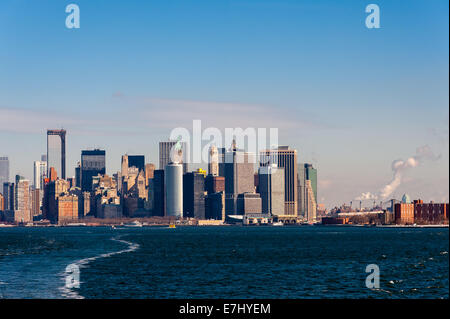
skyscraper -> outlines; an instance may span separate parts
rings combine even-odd
[[[311,180],[306,180],[306,197],[307,195],[306,202],[306,211],[305,218],[306,218],[308,222],[315,222],[316,220],[316,215],[317,207],[312,186]]]
[[[128,167],[134,167],[138,168],[139,171],[145,171],[145,156],[143,155],[126,155],[128,158]]]
[[[267,166],[271,164],[277,164],[277,167],[284,168],[285,180],[285,216],[291,216],[295,219],[298,215],[298,191],[297,182],[298,184],[297,175],[297,151],[291,149],[287,146],[280,146],[276,149],[265,150],[261,152],[260,166]]]
[[[3,183],[3,187],[4,205],[4,210],[12,210],[12,212],[15,208],[14,204],[15,198],[15,189],[14,185],[16,184],[7,182],[5,183]]]
[[[205,176],[201,173],[195,172],[192,172],[184,174],[183,179],[183,217],[193,217],[197,219],[205,219]]]
[[[172,156],[175,152],[174,146],[177,145],[177,141],[167,141],[163,142],[159,142],[159,169],[165,169],[165,168],[169,163],[173,161]],[[182,163],[183,169],[183,173],[186,173],[188,170],[188,166],[186,157],[187,147],[185,142],[180,142],[181,148],[181,159],[180,163]]]
[[[271,166],[261,167],[259,169],[258,179],[259,183],[259,191],[261,195],[262,205],[262,214],[270,214],[280,216],[284,215],[284,208],[285,210],[284,199],[285,198],[284,191],[285,186],[284,177],[284,169],[276,167],[273,163]]]
[[[62,129],[63,130],[47,130],[47,168],[49,171],[50,167],[54,167],[57,172],[61,177],[62,179],[66,179],[66,131]],[[47,172],[47,176],[49,176],[49,172]]]
[[[165,195],[166,216],[183,217],[183,166],[178,163],[169,163],[165,168],[165,191],[166,197]]]
[[[316,203],[317,203],[318,199],[317,194],[317,169],[313,168],[312,164],[305,163],[305,171],[306,179],[311,181],[311,185]]]
[[[225,177],[225,160],[226,148],[218,148],[218,159],[219,165],[218,163],[219,171],[219,176]]]
[[[88,192],[92,191],[92,178],[100,174],[102,175],[106,173],[105,154],[105,150],[94,149],[96,150],[83,150],[81,154],[81,189],[83,192],[88,191]]]
[[[240,151],[233,147],[230,151],[225,154],[225,207],[226,215],[238,214],[238,209],[237,202],[239,194],[248,193],[255,193],[254,180],[254,155],[250,153]]]
[[[314,215],[312,211],[308,211],[315,205],[317,207],[317,169],[313,168],[312,164],[304,163],[298,164],[298,214],[308,220]],[[314,200],[314,205],[310,203]],[[309,188],[311,189],[311,194],[309,189]]]
[[[154,178],[155,165],[151,163],[146,163],[145,166],[145,172],[146,186],[150,185],[149,184],[149,180]]]
[[[77,162],[77,165],[75,169],[75,186],[81,188],[81,163],[79,162]]]
[[[219,176],[219,153],[217,147],[214,145],[212,145],[209,150],[208,172],[209,175],[215,176]]]
[[[9,182],[9,158],[6,156],[2,156],[4,157],[0,157],[0,185],[2,185],[5,183]]]
[[[16,177],[15,190],[14,211],[15,221],[22,222],[28,222],[32,221],[31,209],[31,205],[30,186],[29,181],[21,176],[17,175]]]
[[[47,162],[45,161],[35,161],[34,164],[34,171],[33,178],[34,188],[37,189],[43,189],[44,180],[47,175]]]
[[[164,174],[165,170],[154,170],[154,177],[151,184],[149,197],[153,204],[153,216],[165,216],[165,195]]]

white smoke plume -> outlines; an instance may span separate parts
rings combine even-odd
[[[358,201],[365,200],[375,200],[379,197],[375,194],[370,193],[372,192],[365,192],[363,193],[359,196],[354,199],[356,200],[360,200]]]
[[[417,167],[425,160],[436,160],[440,159],[441,155],[436,156],[428,145],[424,145],[416,149],[416,155],[405,160],[394,160],[391,166],[393,173],[393,178],[390,183],[386,185],[382,188],[378,194],[373,194],[369,192],[364,192],[359,196],[354,199],[356,200],[375,200],[379,198],[384,200],[388,198],[402,183],[404,174],[406,170]]]
[[[437,156],[433,153],[431,149],[428,145],[423,145],[425,146],[418,147],[416,151],[416,155],[405,160],[395,160],[392,164],[393,178],[391,182],[382,188],[380,192],[380,197],[384,199],[388,198],[401,184],[403,179],[404,172],[410,168],[414,168],[418,166],[425,160],[438,160],[442,155]]]

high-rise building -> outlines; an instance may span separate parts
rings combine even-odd
[[[261,152],[260,166],[267,166],[271,164],[276,164],[279,168],[284,168],[285,180],[285,216],[289,216],[296,218],[298,215],[297,200],[298,202],[297,171],[297,151],[289,148],[288,146],[280,146],[276,149],[265,150]]]
[[[165,170],[154,170],[154,177],[152,181],[152,185],[150,187],[150,192],[149,196],[151,202],[152,200],[153,214],[155,216],[165,216],[165,193],[164,176]]]
[[[284,190],[285,185],[284,178],[284,168],[278,168],[274,163],[272,166],[259,167],[258,180],[259,192],[261,196],[262,206],[262,214],[270,214],[279,216],[283,216],[285,208],[284,199],[285,199]]]
[[[147,163],[146,165],[145,163],[145,174],[146,184],[147,188],[149,184],[149,180],[154,178],[155,165],[151,163]]]
[[[77,162],[77,165],[75,169],[75,186],[79,188],[81,188],[81,163],[79,162]]]
[[[88,191],[92,191],[92,178],[99,174],[103,175],[106,174],[106,170],[105,155],[106,154],[105,150],[94,149],[96,150],[83,150],[81,154],[81,189],[83,192]]]
[[[2,156],[4,157],[0,157],[0,185],[2,185],[9,182],[9,158],[6,156]]]
[[[63,179],[58,179],[48,182],[45,186],[43,204],[43,214],[44,218],[49,220],[53,223],[58,222],[59,213],[58,204],[58,197],[63,196],[67,193],[70,187],[69,182]]]
[[[237,150],[234,146],[230,151],[225,154],[225,207],[226,215],[233,215],[238,213],[237,200],[239,194],[248,193],[255,193],[254,180],[254,164],[255,160],[253,154]]]
[[[21,176],[17,175],[16,178],[15,189],[14,214],[16,222],[28,222],[32,221],[31,207],[30,184],[28,180],[27,180]]]
[[[54,167],[50,167],[48,170],[48,175],[49,173],[48,177],[49,181],[53,181],[57,180],[58,177],[56,169]]]
[[[0,211],[4,211],[5,209],[5,200],[3,195],[2,194],[1,192],[0,194]]]
[[[43,193],[44,192],[39,189],[34,189],[30,191],[31,195],[31,212],[32,216],[36,216],[40,215],[40,210],[42,199],[42,195]]]
[[[192,217],[198,219],[205,219],[205,179],[202,173],[195,172],[192,172],[184,174],[183,179],[183,217]]]
[[[219,172],[219,176],[225,177],[225,160],[226,148],[218,148],[218,159],[219,165],[218,163]]]
[[[317,206],[316,201],[314,196],[314,192],[312,186],[311,180],[306,180],[306,206],[305,217],[308,222],[314,222],[316,221],[317,213]]]
[[[205,219],[225,220],[225,195],[223,191],[220,192],[208,194],[205,199]]]
[[[4,205],[4,210],[9,210],[14,211],[15,209],[14,203],[15,201],[15,184],[13,183],[5,182],[7,183],[3,183],[3,187]]]
[[[52,166],[59,173],[62,179],[66,179],[66,131],[62,129],[63,130],[47,130],[47,167],[48,171]],[[49,172],[47,172],[47,176],[49,176]]]
[[[183,166],[178,163],[169,163],[165,168],[165,195],[166,216],[183,217]]]
[[[255,214],[261,214],[262,206],[262,204],[260,194],[254,193],[241,193],[243,194],[238,194],[237,199],[237,214],[241,215],[257,213]]]
[[[212,145],[209,150],[208,172],[209,175],[215,176],[219,176],[219,155],[218,148],[214,145]]]
[[[221,176],[217,176],[207,175],[205,179],[205,189],[208,194],[210,194],[220,192],[224,192],[225,190],[225,177]]]
[[[313,168],[312,164],[305,163],[305,171],[306,179],[311,181],[311,185],[314,195],[316,202],[316,204],[318,199],[317,194],[317,169]]]
[[[165,141],[163,142],[159,142],[159,169],[164,169],[171,162],[176,161],[182,163],[183,169],[183,174],[188,171],[188,166],[186,156],[187,158],[187,145],[185,142],[169,141]],[[175,156],[176,157],[180,157],[179,159],[171,158]],[[181,149],[175,149],[179,147]]]
[[[129,167],[135,167],[139,169],[139,171],[145,171],[145,156],[143,155],[128,155],[128,163]]]
[[[304,163],[298,164],[298,214],[304,218],[308,220],[312,218],[312,212],[308,212],[308,207],[311,207],[310,201],[314,198],[314,201],[317,207],[317,169],[313,168],[312,164]],[[309,192],[307,185],[307,181],[310,181],[312,192],[312,198]]]
[[[35,189],[43,189],[44,179],[46,178],[47,170],[47,162],[45,161],[35,161],[34,164],[33,180]]]

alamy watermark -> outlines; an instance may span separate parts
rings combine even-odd
[[[70,14],[66,17],[65,23],[67,29],[79,29],[80,27],[80,9],[78,5],[76,4],[70,4],[66,6],[65,11],[65,12]]]
[[[365,11],[370,14],[366,17],[365,24],[368,29],[374,29],[372,28],[379,29],[380,27],[380,9],[378,5],[376,4],[369,4],[368,6],[367,4]]]
[[[380,270],[378,265],[374,264],[370,264],[366,266],[365,272],[370,274],[366,277],[365,283],[366,287],[370,289],[379,289],[380,287]]]
[[[211,148],[218,150],[229,150],[240,151],[241,154],[246,153],[246,156],[233,156],[235,157],[223,156],[219,161],[227,163],[237,162],[256,163],[256,158],[264,158],[263,154],[269,150],[278,149],[278,128],[257,128],[249,127],[244,129],[239,127],[235,128],[225,128],[223,131],[215,127],[202,128],[201,120],[193,120],[192,130],[182,127],[175,128],[171,131],[169,141],[177,141],[170,153],[171,160],[174,162],[195,163],[193,164],[210,163]],[[268,163],[271,158],[267,158]]]

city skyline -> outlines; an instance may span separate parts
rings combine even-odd
[[[120,170],[120,159],[123,154],[144,154],[148,162],[158,164],[158,145],[174,127],[190,127],[193,119],[201,119],[206,125],[217,127],[279,127],[280,141],[298,151],[298,163],[311,163],[318,168],[319,203],[324,202],[329,207],[360,198],[379,192],[393,181],[392,162],[417,156],[416,149],[426,146],[433,156],[422,157],[417,166],[405,167],[400,184],[391,196],[399,198],[405,192],[413,198],[448,202],[449,163],[448,148],[448,1],[425,3],[414,1],[404,4],[379,1],[382,29],[369,31],[364,25],[366,1],[342,3],[304,1],[300,4],[294,1],[242,2],[184,4],[177,1],[171,4],[130,1],[126,6],[115,2],[104,7],[95,2],[79,1],[82,25],[78,31],[64,28],[64,5],[48,1],[36,3],[5,1],[1,6],[0,33],[3,47],[0,82],[0,156],[9,156],[11,177],[19,174],[32,181],[33,162],[45,153],[45,129],[62,127],[67,130],[67,176],[72,177],[82,149],[99,148],[107,150],[106,165],[108,174]]]

